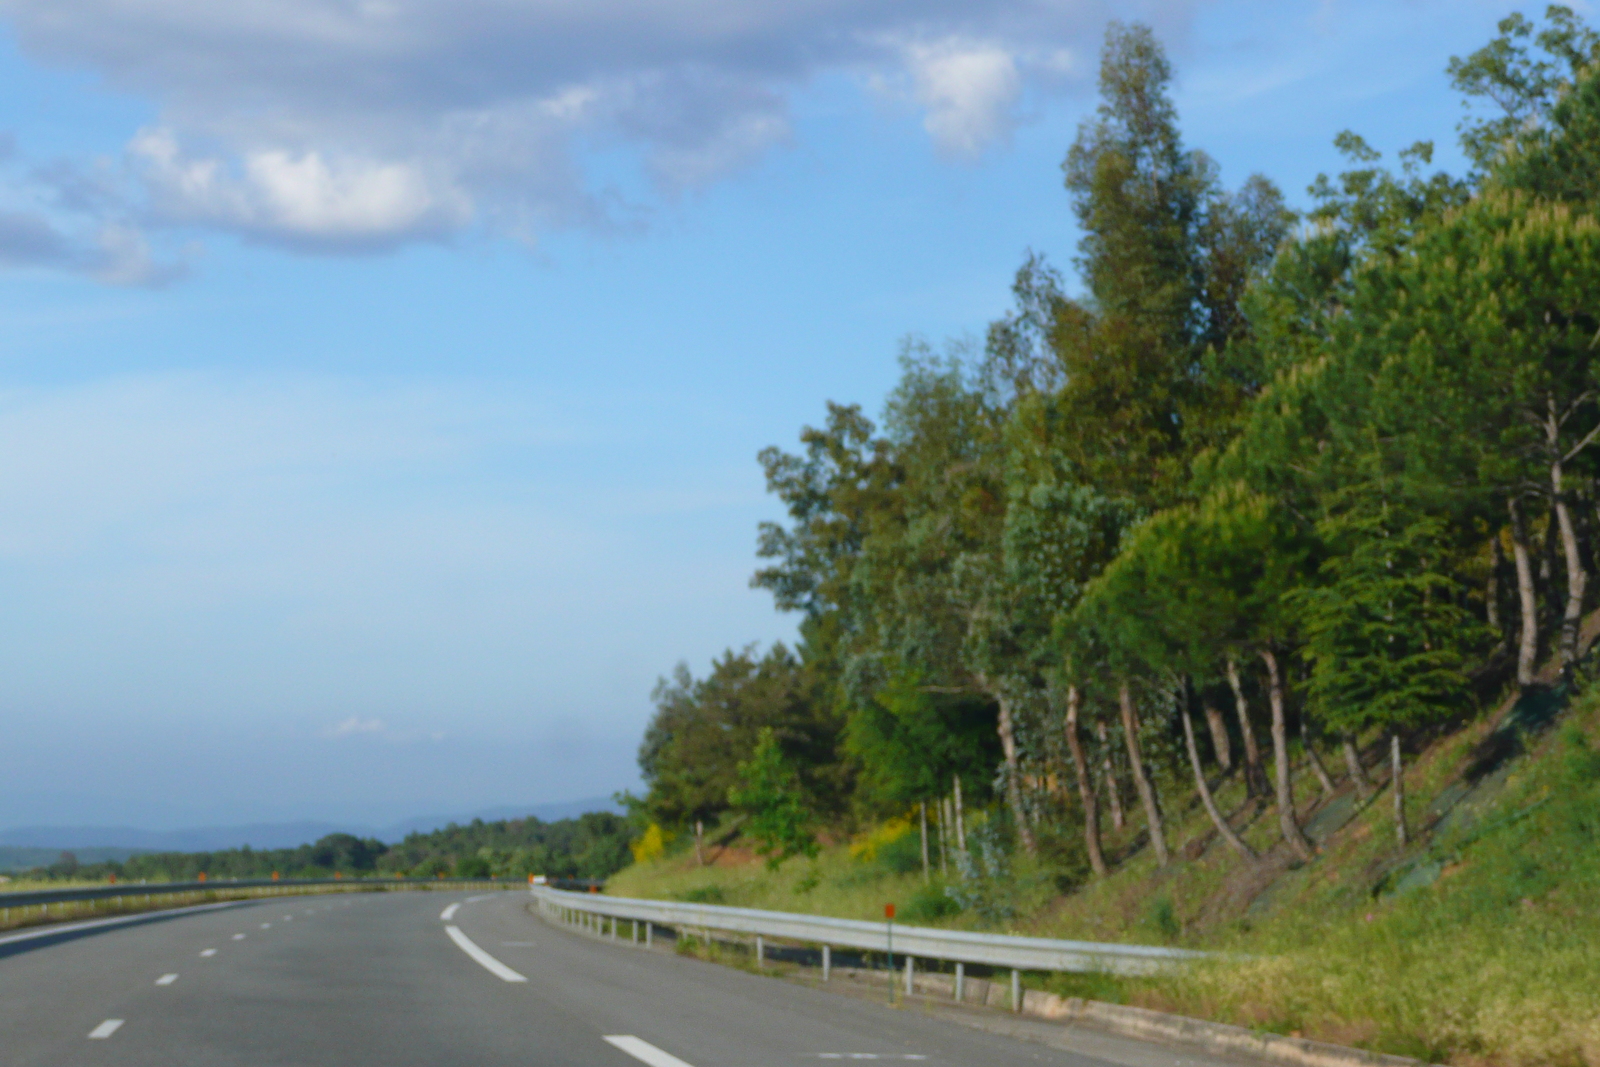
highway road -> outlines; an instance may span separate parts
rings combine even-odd
[[[871,1060],[914,1067],[1224,1067],[1235,1062],[1112,1037],[959,1009],[901,1008],[589,936],[547,924],[529,911],[527,895],[398,892],[286,898],[249,903],[63,937],[0,943],[0,1064],[4,1067],[425,1067],[640,1067],[823,1067],[830,1062]]]

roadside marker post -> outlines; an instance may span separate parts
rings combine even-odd
[[[886,931],[886,940],[888,964],[888,998],[891,1005],[895,1002],[895,988],[894,975],[895,969],[893,947],[893,922],[895,915],[895,906],[892,902],[885,905]]]

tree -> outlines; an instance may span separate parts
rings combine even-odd
[[[728,651],[715,662],[706,678],[698,680],[681,664],[671,679],[661,679],[653,696],[657,709],[641,744],[639,760],[646,786],[645,806],[651,818],[671,828],[714,819],[728,807],[728,792],[737,782],[737,763],[750,754],[763,730],[770,730],[803,773],[801,783],[812,803],[828,811],[837,760],[838,729],[825,702],[816,699],[816,684],[808,669],[785,647],[779,643],[758,658],[751,647],[738,652]]]
[[[1461,145],[1483,174],[1509,167],[1514,184],[1550,195],[1592,199],[1596,178],[1597,141],[1583,135],[1594,132],[1594,67],[1600,60],[1600,37],[1567,6],[1551,4],[1546,11],[1547,26],[1535,34],[1534,23],[1517,12],[1500,21],[1498,37],[1466,58],[1451,57],[1447,70],[1454,87],[1469,101],[1490,101],[1500,112],[1488,118],[1469,116],[1460,124]],[[1535,54],[1529,46],[1530,39],[1543,55]]]
[[[814,828],[814,816],[808,808],[794,769],[788,762],[772,728],[763,727],[750,758],[737,765],[739,784],[729,788],[729,804],[747,815],[745,832],[756,841],[758,853],[766,858],[767,867],[775,871],[784,860],[796,855],[814,856],[818,850]]]
[[[1308,692],[1313,709],[1330,727],[1354,733],[1373,726],[1390,733],[1421,724],[1458,710],[1469,702],[1468,655],[1481,641],[1484,630],[1460,604],[1462,588],[1441,567],[1447,554],[1444,525],[1432,517],[1412,514],[1367,489],[1321,524],[1322,536],[1334,549],[1320,565],[1324,582],[1295,590],[1291,599],[1301,617],[1306,640],[1301,653],[1311,668]]]

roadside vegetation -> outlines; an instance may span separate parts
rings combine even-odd
[[[413,833],[395,845],[345,834],[330,834],[317,842],[286,849],[258,850],[247,848],[189,853],[144,853],[121,860],[81,865],[71,853],[63,853],[55,864],[22,873],[0,890],[19,890],[27,882],[103,882],[112,877],[122,881],[191,881],[203,872],[210,880],[269,878],[276,872],[285,878],[390,876],[524,879],[531,874],[580,879],[604,879],[628,862],[629,825],[623,817],[607,812],[594,812],[548,823],[533,817],[456,825],[426,833]]]
[[[901,378],[876,423],[857,406],[834,403],[793,454],[771,447],[759,458],[789,519],[760,528],[758,585],[800,619],[797,645],[729,650],[700,678],[683,665],[660,683],[639,758],[646,788],[632,803],[634,865],[611,880],[610,892],[873,918],[892,900],[906,921],[1082,938],[1174,943],[1228,950],[1228,961],[1164,980],[1048,979],[1063,990],[1455,1063],[1600,1064],[1600,806],[1594,574],[1600,546],[1600,38],[1571,9],[1552,5],[1540,20],[1510,15],[1492,41],[1448,68],[1468,107],[1459,131],[1468,173],[1435,170],[1430,141],[1404,148],[1392,167],[1353,131],[1335,137],[1349,169],[1317,179],[1298,214],[1264,175],[1225,188],[1214,160],[1182,143],[1166,55],[1144,26],[1112,24],[1101,60],[1101,105],[1067,152],[1062,174],[1081,233],[1074,288],[1044,257],[1030,252],[1014,279],[1015,306],[976,344],[905,344]]]

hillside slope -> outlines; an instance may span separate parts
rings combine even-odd
[[[906,821],[770,872],[733,838],[700,866],[683,850],[622,871],[607,891],[870,919],[894,900],[906,921],[1058,937],[1180,944],[1247,954],[1251,959],[1201,968],[1181,978],[1136,982],[1065,976],[1036,978],[1046,987],[1454,1064],[1600,1064],[1600,685],[1579,683],[1569,701],[1565,689],[1539,690],[1438,738],[1421,741],[1404,780],[1413,844],[1398,848],[1389,782],[1374,774],[1376,795],[1363,800],[1347,779],[1324,797],[1308,773],[1300,780],[1301,810],[1318,851],[1312,863],[1299,864],[1278,841],[1271,807],[1246,799],[1238,781],[1223,783],[1218,800],[1263,859],[1251,865],[1225,847],[1192,797],[1172,814],[1175,861],[1160,871],[1136,838],[1136,819],[1107,843],[1122,861],[1108,878],[1063,892],[1050,862],[996,859],[987,877],[922,879],[918,836]]]

